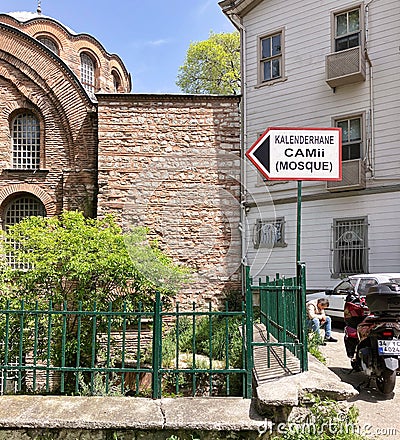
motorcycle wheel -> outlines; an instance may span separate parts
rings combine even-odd
[[[394,371],[384,368],[381,375],[376,377],[376,384],[379,391],[384,394],[390,394],[393,390],[395,386],[396,380],[396,370]]]

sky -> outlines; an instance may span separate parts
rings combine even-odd
[[[87,33],[99,40],[107,52],[119,55],[132,77],[132,93],[180,93],[179,89],[175,84],[179,68],[183,63],[190,43],[206,40],[210,33],[231,32],[236,30],[218,5],[218,0],[46,0],[41,0],[42,14],[58,20],[77,33]],[[36,12],[38,0],[0,0],[0,13],[23,11]]]

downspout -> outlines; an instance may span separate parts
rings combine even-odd
[[[365,46],[364,50],[366,61],[368,62],[369,76],[369,135],[367,138],[367,148],[366,155],[368,162],[368,169],[371,173],[371,178],[375,178],[375,172],[374,168],[375,160],[375,150],[374,141],[375,137],[374,118],[374,98],[373,67],[372,62],[369,56],[368,50],[369,36],[369,6],[375,0],[370,0],[365,7]]]
[[[241,114],[240,119],[241,123],[240,138],[240,149],[241,153],[240,162],[240,180],[241,191],[240,200],[240,218],[239,229],[241,236],[241,260],[242,266],[247,266],[246,241],[246,219],[247,215],[246,210],[246,190],[247,174],[246,167],[245,150],[247,139],[246,85],[246,62],[245,58],[246,36],[246,30],[242,22],[242,19],[237,15],[228,13],[227,16],[240,33],[240,52],[241,86],[241,97],[240,110]],[[245,288],[245,270],[242,271],[242,287]]]
[[[375,181],[391,181],[394,179],[391,177],[376,177],[374,168],[375,160],[375,146],[374,142],[375,136],[374,111],[374,102],[373,65],[368,53],[369,31],[369,5],[375,0],[370,0],[365,7],[365,56],[368,63],[369,69],[369,77],[370,81],[369,83],[370,105],[370,120],[371,138],[370,145],[371,151],[368,151],[372,160],[368,169],[371,173],[371,178]]]

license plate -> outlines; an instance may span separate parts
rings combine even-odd
[[[378,340],[378,351],[379,355],[399,355],[400,357],[400,340],[395,339],[393,340]]]

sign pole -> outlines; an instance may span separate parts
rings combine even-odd
[[[297,334],[302,342],[301,355],[301,367],[302,371],[308,371],[308,346],[307,348],[308,341],[307,337],[306,316],[305,306],[306,302],[305,266],[301,261],[301,219],[302,197],[302,181],[298,179],[297,186],[297,225],[296,248],[296,277],[298,293],[297,298],[298,309],[297,316]]]
[[[297,271],[299,271],[301,256],[301,222],[302,188],[302,181],[300,180],[298,181],[297,190],[297,225],[296,248],[296,263]],[[297,272],[298,281],[300,277],[300,276],[299,272],[298,274]]]

